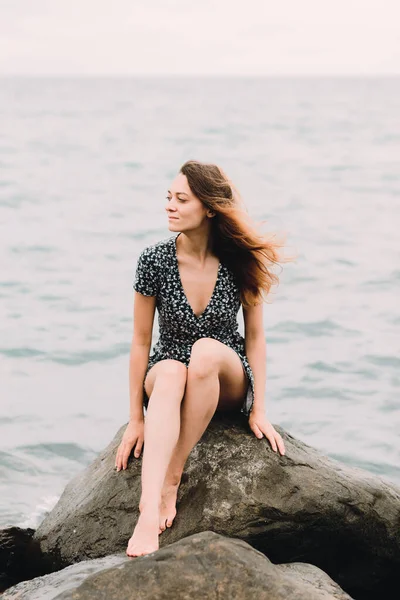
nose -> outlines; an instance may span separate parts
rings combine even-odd
[[[176,208],[173,205],[173,199],[170,199],[165,207],[166,212],[168,217],[176,217],[178,216]]]

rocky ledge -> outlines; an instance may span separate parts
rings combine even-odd
[[[35,579],[21,571],[20,579],[31,579],[14,587],[17,568],[8,550],[8,563],[2,569],[4,598],[128,598],[123,572],[137,598],[187,598],[191,597],[246,598],[314,598],[394,599],[398,597],[397,570],[400,565],[400,489],[390,482],[363,470],[347,466],[325,456],[275,425],[285,442],[286,455],[275,454],[265,438],[257,439],[249,429],[245,417],[216,415],[189,457],[178,495],[177,515],[172,527],[160,534],[160,550],[144,557],[130,558],[124,553],[138,516],[141,460],[131,457],[128,470],[117,473],[114,469],[115,454],[125,427],[121,428],[105,450],[67,485],[57,504],[32,535],[26,536],[27,551],[34,552],[38,575],[52,573]],[[74,568],[77,572],[75,589],[64,587]],[[54,587],[41,596],[35,594],[46,585]],[[0,557],[5,553],[0,532]],[[109,592],[98,595],[103,588]]]

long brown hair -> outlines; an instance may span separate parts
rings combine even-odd
[[[192,193],[206,206],[216,214],[211,219],[212,248],[215,255],[232,271],[240,291],[241,301],[244,307],[249,307],[264,301],[270,291],[271,286],[279,283],[279,277],[271,271],[270,265],[292,261],[294,257],[284,257],[277,251],[284,246],[284,242],[275,240],[277,234],[267,235],[259,232],[256,227],[265,221],[258,223],[253,221],[249,216],[237,189],[218,165],[189,160],[184,163],[179,172],[185,175]]]

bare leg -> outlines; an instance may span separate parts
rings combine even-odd
[[[174,361],[165,361],[165,365],[159,365],[158,372],[150,398],[145,421],[144,444],[142,462],[142,472],[141,476],[142,490],[139,506],[140,515],[132,536],[129,541],[126,553],[130,556],[137,556],[147,554],[159,549],[159,516],[161,491],[172,452],[178,440],[180,428],[180,407],[186,381],[186,367]]]
[[[208,338],[201,338],[193,346],[187,377],[186,390],[181,406],[181,427],[178,441],[174,449],[166,475],[162,491],[160,515],[160,533],[171,526],[176,515],[176,500],[182,474],[187,459],[192,449],[202,436],[214,414],[220,402],[224,407],[238,410],[242,403],[247,383],[243,374],[243,369],[237,356],[232,349],[228,348],[216,340]]]
[[[163,485],[160,512],[160,527],[161,531],[165,530],[165,526],[171,526],[176,513],[176,498],[184,466],[191,451],[202,436],[215,412],[218,402],[220,388],[217,368],[208,361],[201,364],[195,363],[193,367],[189,366],[186,387],[185,395],[181,405],[181,431],[173,453],[173,460],[168,467],[168,475]]]

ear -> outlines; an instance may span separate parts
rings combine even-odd
[[[207,214],[208,217],[214,217],[216,213],[212,211],[209,211]]]

